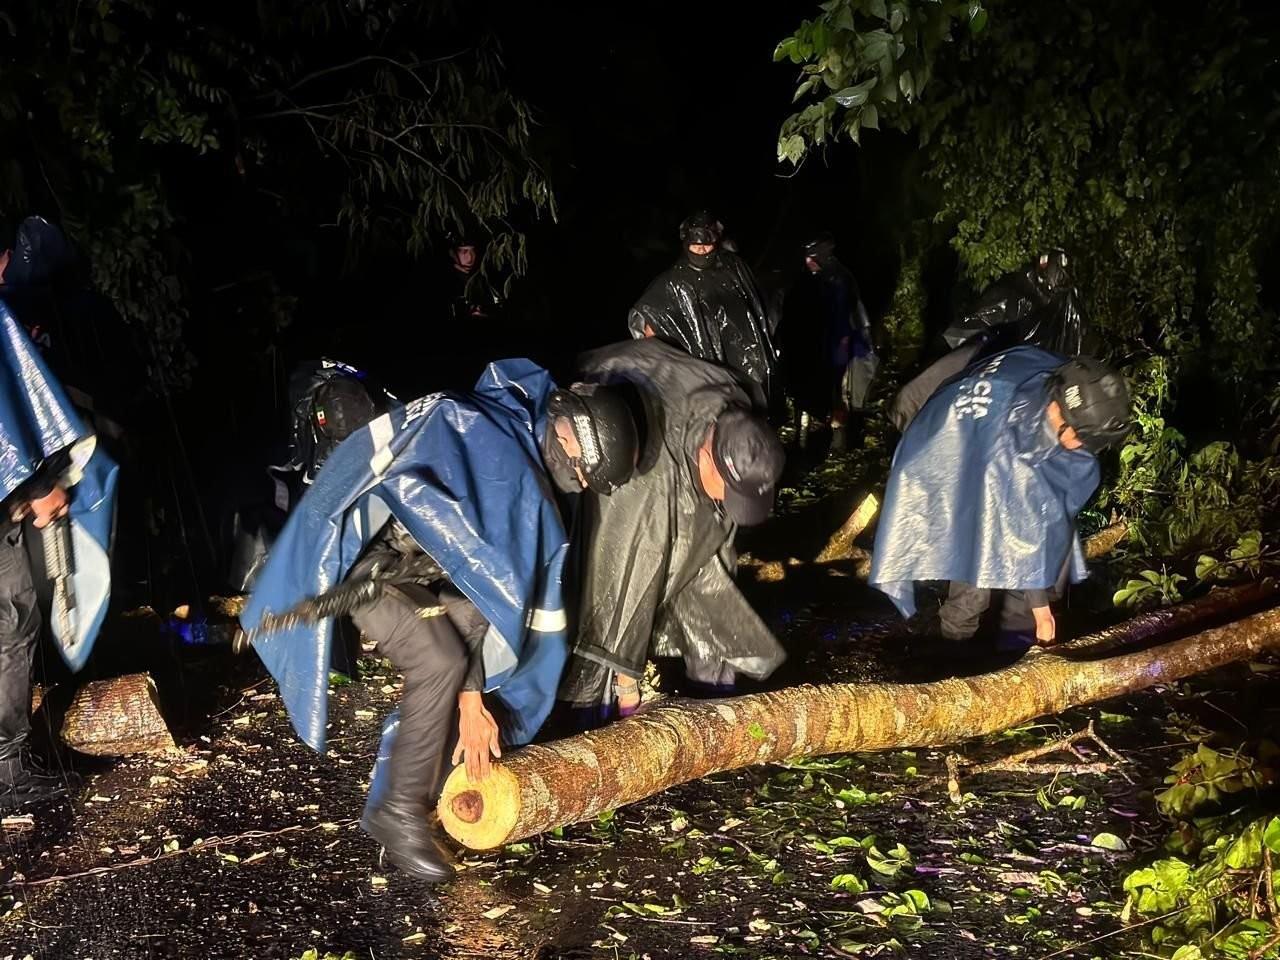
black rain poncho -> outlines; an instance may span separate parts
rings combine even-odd
[[[956,320],[942,335],[951,349],[902,388],[888,409],[888,419],[901,432],[905,431],[912,419],[934,392],[971,364],[1017,345],[1024,344],[1066,356],[1078,356],[1084,351],[1087,329],[1077,289],[1068,282],[1053,286],[1045,283],[1034,262],[1024,272],[1007,274],[989,287]]]
[[[976,335],[995,328],[1007,328],[1010,340],[1025,343],[1068,357],[1079,355],[1084,347],[1085,325],[1076,288],[1068,282],[1057,287],[1046,284],[1034,262],[1024,271],[1007,274],[989,286],[956,320],[944,333],[948,346],[956,348]]]
[[[604,383],[629,382],[641,389],[648,410],[646,448],[638,474],[608,497],[585,494],[578,520],[580,610],[574,656],[560,698],[578,705],[595,705],[610,698],[609,681],[614,673],[640,678],[648,655],[684,658],[691,679],[712,683],[728,683],[736,673],[759,679],[769,676],[786,657],[779,644],[733,582],[737,556],[733,543],[735,526],[702,491],[697,477],[697,452],[714,420],[730,405],[748,406],[747,395],[724,368],[696,359],[659,340],[647,339],[595,350],[581,358],[582,377]]]
[[[772,383],[775,354],[768,332],[766,312],[750,270],[739,256],[719,249],[704,268],[697,268],[684,257],[654,280],[631,309],[627,323],[633,339],[646,337],[646,326],[658,338],[682,349],[693,357],[726,366],[754,386],[752,401],[758,410],[764,407]]]

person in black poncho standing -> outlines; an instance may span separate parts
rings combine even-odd
[[[652,282],[632,308],[627,322],[632,338],[655,337],[681,349],[696,358],[725,366],[737,375],[751,395],[752,405],[758,410],[766,409],[773,378],[776,355],[769,336],[765,309],[750,270],[739,256],[721,248],[723,226],[710,214],[703,210],[687,218],[680,226],[681,258]]]

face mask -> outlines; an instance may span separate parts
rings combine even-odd
[[[693,267],[697,269],[705,269],[713,265],[716,261],[718,251],[714,250],[708,254],[695,254],[686,247],[685,252],[686,258]]]
[[[556,488],[563,493],[581,493],[583,488],[576,471],[574,462],[568,456],[563,449],[552,426],[548,425],[542,446],[543,460],[549,475]]]

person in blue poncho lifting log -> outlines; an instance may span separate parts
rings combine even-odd
[[[470,394],[434,394],[378,417],[345,438],[330,454],[276,539],[241,619],[245,636],[279,684],[282,700],[300,737],[318,751],[325,748],[328,682],[334,617],[346,613],[405,677],[400,709],[387,722],[362,825],[402,870],[433,883],[452,878],[454,868],[427,816],[452,763],[464,762],[472,779],[483,779],[503,746],[529,743],[550,712],[567,656],[567,624],[560,577],[569,544],[551,485],[570,494],[588,488],[606,495],[629,479],[637,461],[638,433],[626,401],[612,389],[585,384],[558,390],[545,371],[524,359],[492,363]]]
[[[1071,359],[1034,347],[1020,346],[984,358],[938,388],[910,423],[895,453],[875,545],[870,582],[890,597],[904,616],[915,615],[914,583],[918,581],[949,581],[948,593],[937,618],[917,618],[918,633],[940,632],[947,641],[972,639],[995,591],[1004,591],[1000,623],[1004,643],[1055,643],[1056,627],[1050,604],[1072,583],[1087,576],[1074,520],[1099,484],[1098,453],[1123,441],[1131,426],[1130,397],[1122,374],[1086,356]]]

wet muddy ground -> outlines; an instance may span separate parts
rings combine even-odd
[[[1279,724],[1280,673],[1240,665],[1197,680],[1086,708],[956,749],[973,760],[1008,755],[1084,727],[1090,720],[1127,763],[1101,776],[988,775],[963,781],[960,807],[946,796],[942,750],[858,755],[743,771],[689,784],[601,819],[484,855],[463,854],[459,880],[438,891],[396,873],[357,826],[383,716],[397,700],[398,677],[380,660],[364,658],[359,679],[332,688],[330,754],[318,757],[295,738],[270,681],[222,651],[209,650],[182,663],[185,689],[210,693],[210,706],[179,735],[179,756],[98,763],[74,798],[39,814],[31,830],[6,832],[0,847],[0,960],[107,960],[111,958],[296,958],[309,950],[359,958],[596,958],[773,957],[1102,958],[1140,955],[1143,928],[1124,930],[1119,918],[1122,877],[1155,850],[1168,830],[1155,812],[1151,793],[1187,743],[1217,730],[1228,744]],[[793,653],[782,683],[804,679],[918,679],[942,666],[907,661],[888,610],[838,569],[793,575],[756,592]],[[824,499],[791,494],[818,538],[857,498],[853,490]],[[753,546],[767,554],[767,530]]]

